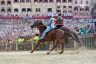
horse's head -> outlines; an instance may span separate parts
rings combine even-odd
[[[39,27],[44,24],[39,20],[37,20],[37,21],[32,24],[34,25],[31,25],[31,28]]]

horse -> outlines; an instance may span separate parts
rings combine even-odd
[[[66,31],[64,33],[63,28],[60,29],[55,29],[54,31],[54,29],[47,33],[45,39],[44,38],[43,42],[48,41],[53,41],[54,45],[52,49],[48,52],[46,53],[49,54],[53,49],[57,48],[56,47],[59,42],[61,45],[61,52],[60,50],[59,54],[62,54],[64,50],[64,47],[65,43],[70,35],[69,33],[71,33]],[[42,34],[46,28],[46,26],[41,22],[43,21],[38,20],[37,21],[33,23],[34,24],[29,27],[33,28],[37,27],[39,30],[40,34]],[[39,39],[36,45],[32,51],[31,49],[31,53],[35,52],[33,51],[36,50],[38,46],[39,46],[42,41],[43,40]],[[71,37],[78,42],[77,38],[76,38],[72,36]],[[69,32],[69,29],[65,29],[68,30]],[[76,34],[75,36],[77,37]],[[58,42],[58,43],[57,43],[57,42]]]

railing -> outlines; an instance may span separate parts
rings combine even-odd
[[[30,50],[37,44],[33,42],[27,43],[19,43],[15,41],[10,43],[9,44],[6,40],[5,42],[3,41],[1,42],[0,40],[0,51],[8,50],[6,51],[11,50],[12,52],[12,50],[16,51],[16,50],[20,51],[18,50]],[[88,34],[84,35],[80,35],[80,37],[83,43],[85,48],[87,49],[91,49],[96,48],[96,42],[95,38],[91,35],[93,34]],[[73,49],[77,47],[75,46],[77,46],[75,41],[71,38],[70,37],[67,44],[66,42],[65,48],[69,48],[67,49],[72,48]],[[41,43],[38,49],[39,50],[49,50],[50,49],[50,45],[53,45],[49,43],[49,42],[47,43]],[[59,46],[58,44],[57,49],[60,48],[60,44]]]

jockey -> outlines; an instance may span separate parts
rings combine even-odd
[[[57,29],[63,26],[64,25],[64,21],[61,15],[61,13],[59,13],[57,18],[55,22],[56,22],[56,27]]]
[[[50,20],[45,31],[43,33],[40,39],[43,40],[45,38],[46,34],[47,33],[53,29],[57,28],[56,27],[55,19],[56,20],[54,17],[53,19],[54,15],[52,13],[50,16],[49,14]]]

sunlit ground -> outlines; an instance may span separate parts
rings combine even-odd
[[[71,51],[66,50],[63,54],[58,54],[59,51],[55,51],[48,55],[47,54],[46,55],[47,51],[36,51],[32,54],[31,55],[30,51],[26,51],[12,52],[0,52],[0,64],[96,64],[96,50],[78,50],[80,51],[76,50],[69,50]]]

